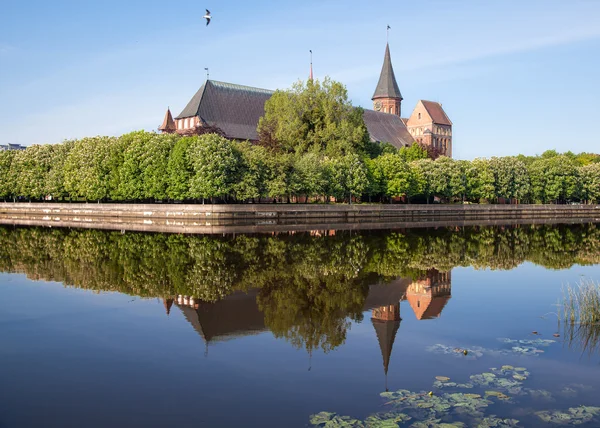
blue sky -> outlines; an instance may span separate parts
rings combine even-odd
[[[103,134],[116,135],[136,129],[157,129],[168,105],[177,115],[205,79],[204,67],[209,67],[212,79],[272,89],[287,87],[308,75],[309,49],[314,51],[315,78],[329,76],[344,83],[354,104],[369,108],[383,59],[386,24],[391,25],[390,45],[395,74],[404,97],[402,114],[407,116],[419,99],[440,100],[454,124],[454,157],[466,159],[484,156],[540,153],[547,149],[600,152],[600,138],[595,130],[600,112],[600,0],[403,0],[368,2],[354,1],[292,1],[182,0],[87,0],[33,0],[22,2],[14,0],[1,5],[0,28],[0,143],[57,143],[64,139]],[[202,17],[205,7],[211,10],[214,19],[207,28]]]

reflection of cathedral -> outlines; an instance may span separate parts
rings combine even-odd
[[[437,271],[430,271],[425,279],[412,282],[408,288],[406,293],[406,297],[418,320],[438,318],[443,310],[451,296],[451,272],[442,273]]]
[[[451,272],[440,272],[436,270],[430,270],[422,278],[415,280],[400,277],[389,283],[371,285],[363,306],[363,311],[372,311],[371,319],[382,354],[384,371],[387,376],[393,345],[401,322],[400,311],[400,301],[408,301],[418,321],[439,318],[451,295]],[[246,292],[236,292],[215,303],[209,303],[185,296],[179,296],[175,299],[165,299],[164,304],[168,316],[173,304],[180,309],[183,315],[203,339],[208,348],[209,344],[255,334],[269,330],[263,314],[259,308],[257,301],[259,290],[255,289]]]

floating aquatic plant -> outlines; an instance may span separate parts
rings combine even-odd
[[[578,406],[580,407],[570,408],[565,412],[561,411],[540,411],[534,413],[544,422],[559,425],[579,425],[597,420],[597,416],[600,416],[600,407]]]
[[[491,368],[489,372],[480,373],[470,376],[470,381],[465,383],[451,382],[449,377],[437,376],[433,384],[435,392],[400,390],[379,394],[386,400],[385,404],[391,411],[376,413],[362,420],[327,412],[322,412],[312,416],[310,420],[312,426],[327,428],[388,428],[406,426],[411,428],[470,427],[486,428],[519,427],[519,420],[484,414],[493,403],[511,404],[520,396],[529,396],[535,399],[550,402],[554,401],[553,395],[548,391],[537,389],[530,389],[522,386],[531,375],[525,367],[514,367],[510,365],[504,365],[499,368]],[[539,411],[534,414],[543,422],[554,425],[575,425],[600,421],[600,407],[591,407],[581,406],[564,411],[558,410]],[[563,388],[559,394],[575,394],[579,391],[590,389],[583,385],[574,384]],[[482,393],[464,392],[465,388],[472,390],[481,387]],[[441,389],[449,389],[442,393]]]

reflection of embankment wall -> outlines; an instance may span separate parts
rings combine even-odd
[[[127,204],[0,203],[0,224],[39,226],[94,228],[98,229],[187,233],[242,233],[293,230],[328,229],[373,229],[398,227],[462,226],[472,225],[600,222],[600,205],[374,205],[312,205],[308,204],[248,205]]]

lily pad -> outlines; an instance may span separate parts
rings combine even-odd
[[[345,416],[340,416],[335,413],[325,412],[321,412],[317,414],[310,417],[310,422],[311,426],[317,427],[330,428],[362,428],[366,426],[361,421]]]
[[[562,425],[578,425],[591,422],[600,422],[600,407],[581,406],[574,408],[570,408],[566,411],[540,411],[535,413],[542,421],[553,424]]]
[[[451,379],[449,377],[441,376],[436,376],[435,379],[441,382],[447,382]]]
[[[514,419],[503,419],[499,418],[494,415],[483,418],[476,428],[493,428],[498,427],[496,428],[511,427],[517,427],[519,422],[518,420]]]

